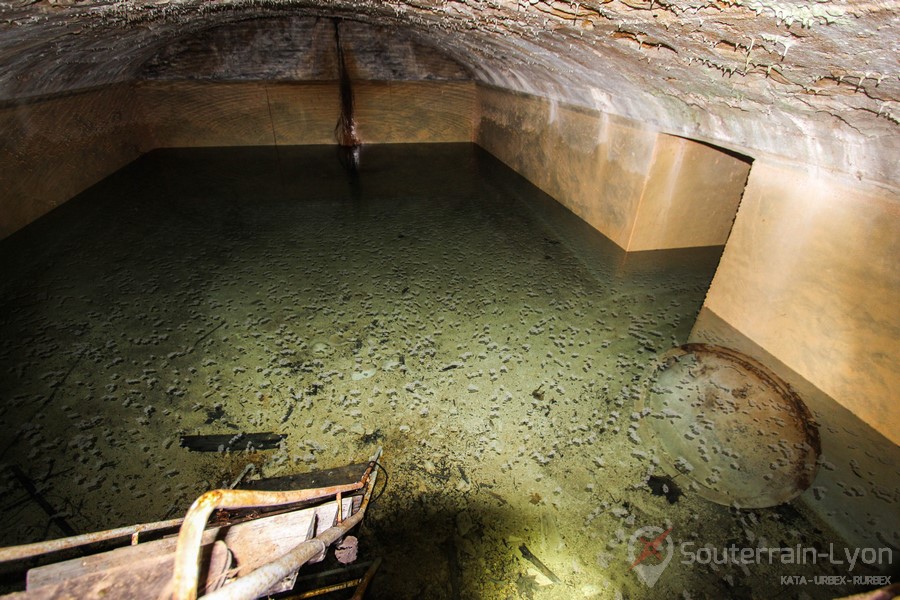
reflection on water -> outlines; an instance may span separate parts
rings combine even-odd
[[[828,566],[687,566],[676,557],[652,589],[630,571],[633,534],[642,527],[673,528],[671,539],[701,546],[822,544],[833,540],[826,528],[792,506],[750,512],[711,505],[684,486],[680,497],[647,486],[657,460],[637,434],[639,381],[654,355],[686,340],[719,258],[715,249],[627,255],[476,147],[465,144],[364,147],[357,179],[349,178],[330,147],[168,150],[146,156],[0,244],[0,352],[2,420],[6,425],[1,461],[18,466],[64,522],[79,532],[182,514],[197,494],[231,481],[251,462],[266,477],[355,462],[382,444],[391,486],[369,514],[361,532],[362,552],[386,557],[372,592],[382,598],[769,597],[782,591],[777,575],[830,573]],[[3,474],[4,544],[58,536],[62,533],[7,468]],[[192,453],[178,446],[179,434],[272,431],[288,436],[280,449],[247,453]],[[562,582],[554,585],[519,549],[523,546]]]

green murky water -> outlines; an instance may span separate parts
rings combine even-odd
[[[651,492],[645,481],[659,469],[636,433],[638,381],[655,354],[685,341],[719,259],[715,250],[626,254],[473,145],[365,147],[359,180],[349,181],[330,147],[155,151],[0,244],[0,397],[4,432],[1,462],[18,467],[60,518],[53,522],[8,468],[3,470],[3,518],[0,542],[10,544],[60,536],[60,519],[79,532],[180,515],[202,491],[228,484],[252,462],[256,476],[273,476],[357,462],[382,445],[390,488],[372,508],[360,533],[362,556],[385,556],[372,596],[389,598],[747,598],[796,597],[799,589],[782,587],[778,576],[830,573],[825,565],[790,566],[682,565],[677,557],[652,588],[630,571],[629,539],[643,526],[672,527],[672,539],[701,546],[826,544],[832,534],[794,506],[744,512],[714,505],[692,495],[688,486],[674,504]],[[248,453],[192,453],[179,446],[180,434],[263,432],[286,434],[281,449]],[[561,580],[552,586],[520,552],[522,544]],[[803,587],[809,597],[831,597],[851,587]]]

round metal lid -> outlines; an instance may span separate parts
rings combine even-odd
[[[784,381],[757,362],[734,350],[706,344],[687,344],[663,354],[645,382],[638,408],[642,416],[641,433],[659,445],[661,464],[671,475],[684,474],[694,481],[701,496],[716,503],[747,508],[759,508],[777,505],[795,498],[812,484],[817,471],[820,448],[818,429],[805,405]]]

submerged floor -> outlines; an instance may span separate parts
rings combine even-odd
[[[654,494],[646,480],[659,471],[652,453],[635,433],[639,381],[656,354],[686,340],[718,261],[716,250],[625,254],[473,145],[366,147],[358,180],[346,177],[332,147],[170,150],[150,154],[0,244],[0,392],[5,433],[0,461],[18,466],[65,522],[79,532],[179,515],[206,489],[230,484],[252,462],[254,478],[354,463],[383,445],[390,487],[373,507],[361,531],[362,554],[386,557],[372,595],[395,598],[708,598],[835,597],[855,586],[784,586],[779,576],[840,573],[827,565],[684,565],[677,556],[652,588],[632,572],[634,533],[645,525],[669,529],[677,545],[693,541],[691,548],[829,546],[837,537],[797,505],[748,511],[714,505],[692,494],[685,481],[680,498]],[[64,534],[5,468],[0,544],[22,543]],[[287,434],[281,449],[249,453],[192,453],[179,446],[180,434],[262,432]],[[562,581],[552,586],[519,551],[523,544]]]

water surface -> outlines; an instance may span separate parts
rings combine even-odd
[[[0,398],[5,433],[1,461],[18,467],[59,515],[52,521],[7,468],[3,476],[4,513],[0,542],[10,544],[61,536],[60,519],[78,532],[178,516],[206,489],[229,484],[252,463],[251,479],[358,462],[382,445],[390,484],[360,529],[362,555],[386,557],[373,595],[392,598],[769,597],[784,592],[777,575],[797,573],[797,567],[670,566],[653,589],[636,579],[628,541],[641,526],[673,527],[672,539],[710,546],[821,543],[828,531],[793,506],[746,512],[710,504],[685,489],[674,504],[645,483],[660,469],[638,433],[634,405],[641,378],[657,353],[685,342],[715,270],[720,249],[627,254],[472,144],[366,146],[358,179],[347,177],[331,147],[164,150],[150,153],[0,244]],[[286,434],[281,449],[248,453],[192,453],[179,446],[180,434],[265,432]],[[522,544],[562,581],[552,586],[522,554]]]

